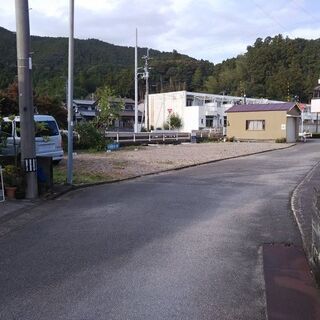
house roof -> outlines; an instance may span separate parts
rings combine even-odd
[[[96,104],[97,101],[95,100],[86,100],[74,99],[73,102],[78,105],[92,105]]]
[[[287,111],[287,112],[294,108],[298,104],[294,102],[288,102],[286,103],[281,103],[261,104],[249,104],[235,105],[230,108],[226,111],[227,113],[234,112],[249,112],[270,111]]]
[[[79,113],[81,116],[94,117],[96,116],[96,112],[95,110],[89,111],[84,111],[80,110]]]
[[[109,100],[111,102],[121,102],[128,103],[128,104],[132,103],[134,104],[135,102],[136,101],[130,98],[113,97],[110,97]]]

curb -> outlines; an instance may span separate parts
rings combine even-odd
[[[307,174],[294,189],[291,196],[291,208],[292,212],[300,233],[302,241],[303,247],[305,253],[310,266],[317,279],[319,277],[317,268],[313,260],[312,256],[311,247],[312,243],[308,243],[306,231],[304,227],[307,223],[306,224],[305,216],[302,209],[301,201],[302,197],[301,198],[302,191],[307,183],[310,182],[316,170],[319,170],[320,166],[320,161],[318,161],[310,170]],[[311,205],[313,209],[314,204],[315,206],[314,200]],[[313,192],[315,190],[312,188]],[[312,213],[309,214],[312,215]]]

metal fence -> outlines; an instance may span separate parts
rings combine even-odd
[[[143,132],[139,133],[127,132],[111,132],[107,131],[105,135],[106,138],[114,139],[114,142],[121,144],[128,144],[132,143],[136,144],[141,143],[164,143],[185,142],[191,142],[191,134],[182,132],[163,131],[155,132]]]
[[[223,138],[224,134],[224,131],[222,127],[220,128],[214,128],[206,130],[193,130],[191,134],[194,138],[195,137],[202,139],[207,139],[214,138],[218,139]]]
[[[316,124],[304,124],[303,129],[305,131],[307,131],[311,133],[320,133],[320,125],[317,126]],[[299,131],[300,133],[301,131],[301,126],[300,124]]]

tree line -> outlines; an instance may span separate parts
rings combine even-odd
[[[150,50],[150,67],[150,93],[183,90],[233,95],[246,95],[250,97],[261,97],[279,100],[290,100],[297,99],[303,102],[308,102],[312,95],[312,91],[320,74],[320,40],[291,39],[280,35],[263,39],[258,38],[253,45],[248,46],[245,53],[217,64],[204,60],[198,60],[179,53],[175,49],[171,52],[162,52],[155,50]],[[74,98],[85,98],[94,93],[100,88],[107,86],[119,97],[129,97],[134,98],[134,48],[114,45],[93,39],[86,40],[75,40],[75,71]],[[67,38],[56,38],[32,36],[31,41],[33,64],[32,77],[35,100],[40,106],[46,103],[57,105],[66,100],[67,65],[68,43]],[[12,94],[12,89],[17,78],[15,34],[0,27],[0,114],[5,115],[8,110],[8,95]],[[143,65],[142,56],[146,54],[146,48],[138,48],[139,66]],[[142,99],[144,95],[144,80],[140,78],[141,83],[139,95]]]

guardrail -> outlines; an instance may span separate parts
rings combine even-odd
[[[199,138],[222,138],[224,134],[223,133],[223,128],[213,128],[210,130],[193,130],[191,134],[193,136]]]
[[[139,133],[127,132],[106,132],[104,137],[114,139],[114,142],[119,143],[127,144],[134,143],[163,143],[186,142],[191,142],[191,134],[183,132],[173,132],[143,132]]]

